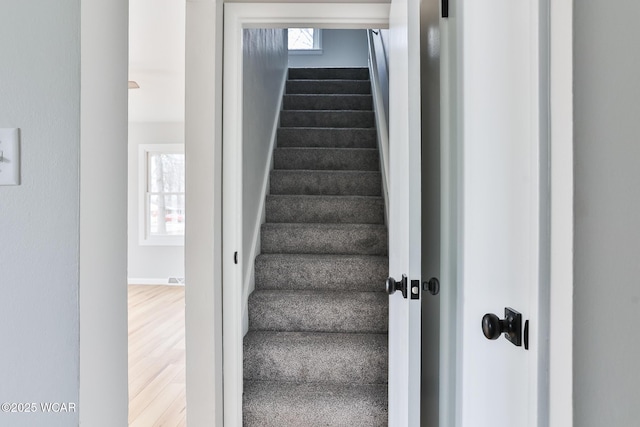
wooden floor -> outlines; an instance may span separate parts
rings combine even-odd
[[[186,426],[185,363],[184,286],[156,286],[128,285],[129,385],[129,427],[167,427]]]

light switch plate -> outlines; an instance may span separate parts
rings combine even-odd
[[[0,185],[19,185],[20,177],[20,154],[19,133],[19,129],[15,128],[4,128],[0,130]]]

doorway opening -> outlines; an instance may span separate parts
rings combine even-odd
[[[185,89],[185,61],[186,5],[182,2],[167,2],[160,7],[151,0],[129,1],[129,88],[128,143],[128,304],[129,426],[167,425],[186,425],[185,337],[185,275],[184,236],[188,213],[185,208],[185,155],[184,151]]]
[[[375,426],[387,424],[387,314],[388,298],[382,285],[388,273],[387,241],[377,133],[368,60],[368,32],[363,29],[333,29],[311,28],[270,29],[243,29],[243,169],[242,173],[243,257],[243,312],[248,312],[248,329],[243,339],[243,419],[246,426],[307,424],[364,425]],[[340,298],[333,297],[336,286],[340,282]],[[348,396],[347,402],[330,396]]]
[[[225,94],[234,94],[223,98],[224,115],[223,120],[223,167],[222,215],[225,220],[222,230],[222,253],[239,253],[238,258],[222,257],[223,282],[229,291],[223,293],[223,355],[225,363],[224,376],[224,413],[225,423],[236,424],[242,419],[242,345],[244,326],[245,275],[242,267],[250,261],[250,249],[246,243],[242,218],[244,210],[242,201],[243,165],[243,150],[238,142],[243,140],[242,116],[243,80],[242,76],[243,62],[242,30],[249,28],[334,28],[350,29],[385,28],[388,24],[388,8],[384,5],[361,4],[355,5],[314,5],[288,4],[284,7],[276,7],[272,4],[252,5],[250,12],[243,4],[226,4],[225,9],[225,28],[224,64]]]

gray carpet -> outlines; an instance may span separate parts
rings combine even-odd
[[[256,289],[249,298],[249,332],[244,339],[244,372],[243,423],[245,427],[387,426],[387,353],[388,297],[383,291],[388,269],[388,240],[384,217],[384,202],[381,196],[381,177],[368,69],[364,68],[289,69],[269,191],[266,202],[266,221],[261,230],[261,253],[255,260]]]

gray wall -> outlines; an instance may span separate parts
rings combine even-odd
[[[0,27],[0,127],[16,127],[21,129],[21,186],[0,187],[0,305],[0,402],[72,402],[78,405],[79,346],[78,299],[79,267],[79,182],[80,74],[80,2],[76,0],[36,0],[27,2],[17,1],[2,2],[0,13],[4,18]],[[78,412],[63,414],[45,414],[39,411],[34,414],[0,413],[0,425],[15,426],[69,426],[78,424]]]
[[[286,31],[279,29],[253,29],[244,31],[243,38],[243,171],[243,266],[244,283],[250,282],[245,290],[245,297],[253,290],[252,269],[254,261],[253,256],[259,253],[259,243],[254,254],[250,252],[256,237],[256,228],[263,220],[263,215],[265,180],[271,167],[272,150],[287,66],[287,44]]]
[[[574,31],[575,206],[574,373],[575,413],[574,425],[582,427],[631,426],[640,423],[640,333],[638,329],[638,314],[640,310],[640,106],[640,50],[638,46],[640,31],[637,20],[640,15],[640,3],[636,0],[623,0],[614,4],[606,0],[592,0],[587,2],[574,2]]]
[[[184,122],[169,123],[165,122],[141,123],[129,122],[128,178],[128,277],[130,283],[145,284],[143,279],[163,280],[166,284],[168,277],[175,277],[184,278],[184,246],[156,246],[140,245],[139,240],[140,225],[139,206],[139,149],[140,144],[184,144]]]
[[[323,53],[318,55],[314,54],[289,54],[289,66],[293,68],[298,67],[368,67],[368,46],[366,30],[354,30],[324,29],[322,32],[322,47]]]

